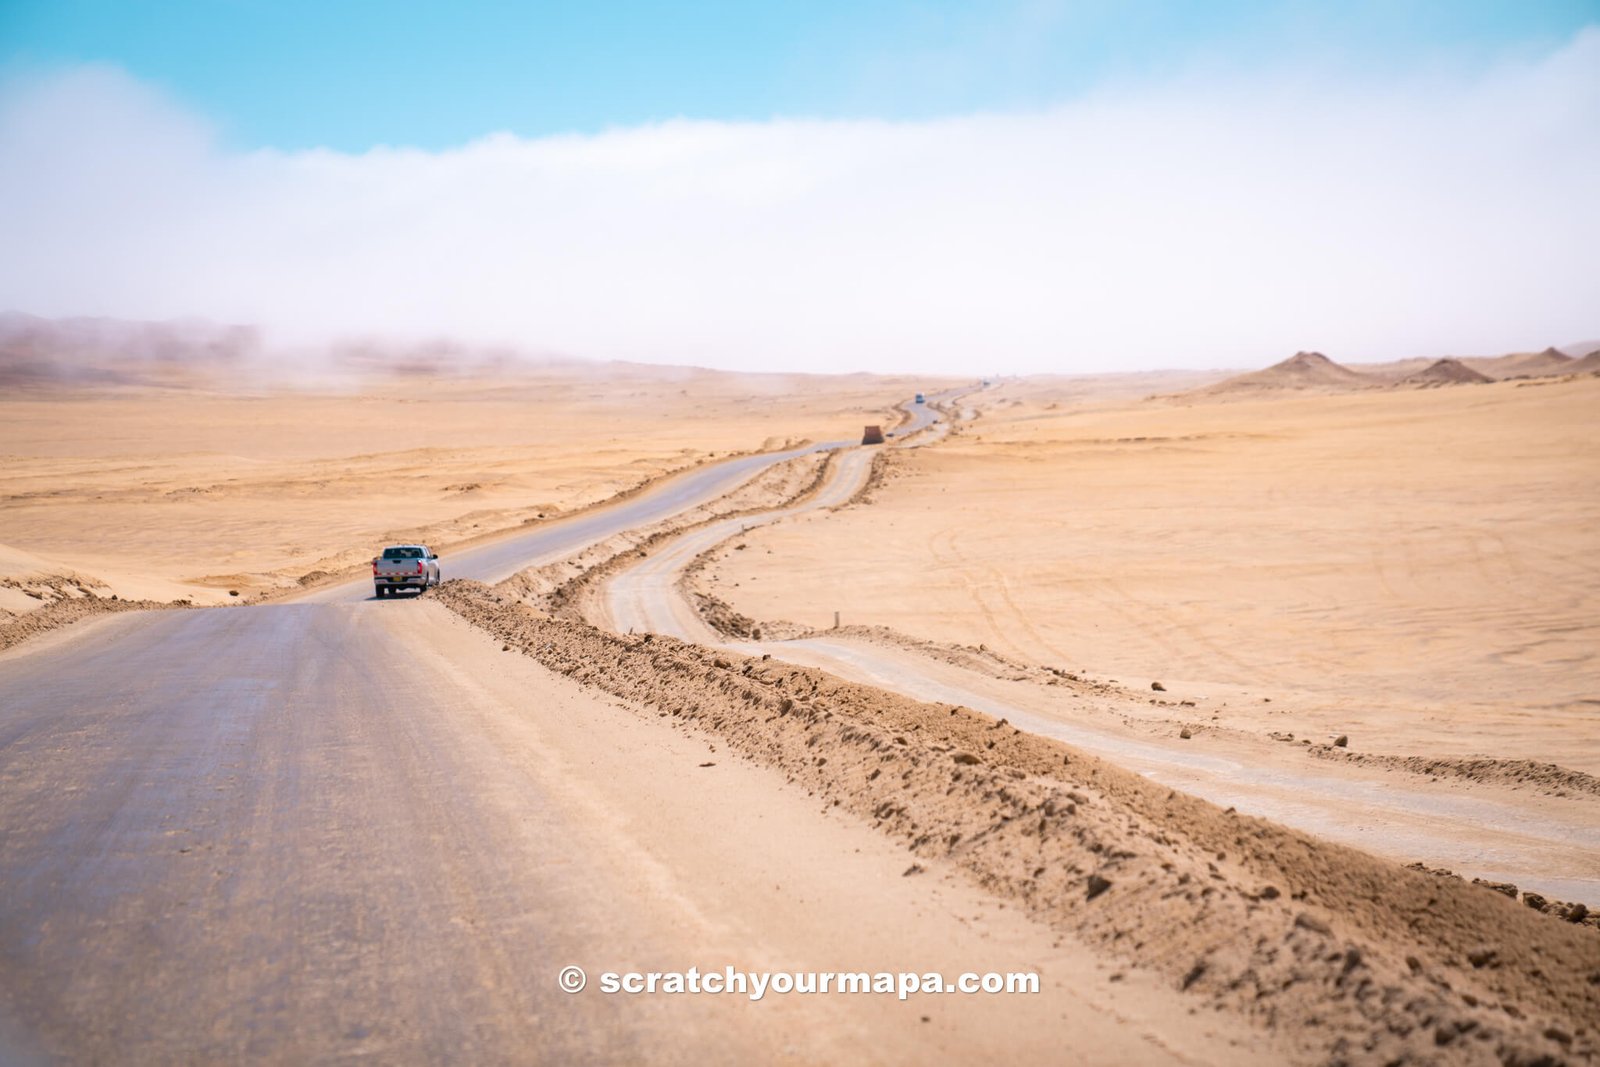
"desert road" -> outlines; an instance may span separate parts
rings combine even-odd
[[[770,466],[807,454],[847,448],[857,442],[842,440],[812,444],[783,451],[748,455],[699,467],[666,480],[613,505],[541,525],[527,533],[503,538],[452,553],[443,561],[448,578],[470,578],[491,583],[500,581],[523,569],[560,559],[615,534],[647,525],[722,497]],[[321,589],[302,599],[315,602],[347,602],[371,598],[371,583],[364,580]],[[902,438],[930,427],[938,418],[938,412],[926,405],[905,404],[906,422],[895,431]]]
[[[1563,900],[1600,898],[1600,833],[1589,805],[1558,797],[1452,795],[1422,782],[1397,781],[1385,775],[1319,770],[1271,752],[1246,754],[1158,741],[1088,724],[1055,691],[976,674],[902,647],[822,632],[789,640],[733,640],[716,631],[700,616],[682,581],[696,558],[747,529],[839,505],[849,499],[866,481],[871,454],[861,449],[839,455],[829,481],[804,502],[760,515],[729,518],[688,530],[605,579],[593,622],[621,633],[655,633],[744,655],[767,656],[932,703],[971,707],[1045,737],[1053,737],[1195,795],[1394,859],[1443,867],[1469,866],[1477,875],[1533,888]]]
[[[289,604],[115,615],[66,638],[0,656],[0,1062],[320,1062],[369,1057],[381,1062],[922,1062],[945,1058],[1060,1060],[1062,1026],[1070,1027],[1084,1062],[1272,1062],[1272,1051],[1223,1020],[1196,1034],[1173,990],[1133,977],[1113,987],[1094,955],[948,874],[906,879],[904,850],[863,824],[822,814],[804,792],[514,654],[430,600],[373,601],[365,580]],[[637,997],[563,993],[556,975],[571,964],[591,972],[701,969],[1040,971],[1045,985],[1038,998],[942,998],[935,1007],[869,998]],[[704,468],[610,509],[446,558],[447,576],[498,577],[543,557],[718,495],[789,452]]]

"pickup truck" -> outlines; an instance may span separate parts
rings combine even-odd
[[[441,582],[437,555],[424,545],[398,545],[386,547],[381,555],[372,559],[372,565],[376,596],[382,598],[403,588],[413,588],[420,592]]]

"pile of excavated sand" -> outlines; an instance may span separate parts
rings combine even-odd
[[[127,611],[168,609],[187,605],[145,600],[125,600],[114,598],[83,597],[56,600],[39,609],[0,623],[0,652],[53,630],[105,614]]]
[[[1057,742],[1025,733],[966,708],[926,704],[794,666],[730,655],[651,635],[623,637],[541,614],[481,583],[454,581],[429,594],[518,653],[663,717],[707,733],[902,841],[916,855],[949,858],[987,888],[1139,967],[1164,975],[1196,998],[1196,1006],[1240,1014],[1297,1047],[1304,1062],[1379,1063],[1554,1063],[1600,1052],[1592,1028],[1600,1013],[1600,936],[1593,929],[1536,912],[1484,887],[1433,877],[1183,795]]]

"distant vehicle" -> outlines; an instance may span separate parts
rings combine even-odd
[[[384,548],[381,555],[372,560],[373,576],[376,596],[381,598],[405,588],[416,589],[419,593],[427,588],[438,585],[441,579],[437,555],[424,545],[397,545]]]
[[[866,425],[864,429],[862,440],[862,445],[879,444],[884,443],[885,439],[884,433],[880,425]]]
[[[915,404],[925,404],[925,398],[924,394],[919,392],[915,396]]]

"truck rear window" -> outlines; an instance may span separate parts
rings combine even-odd
[[[383,559],[419,559],[424,557],[421,549],[414,547],[391,547],[385,549],[383,553]]]

